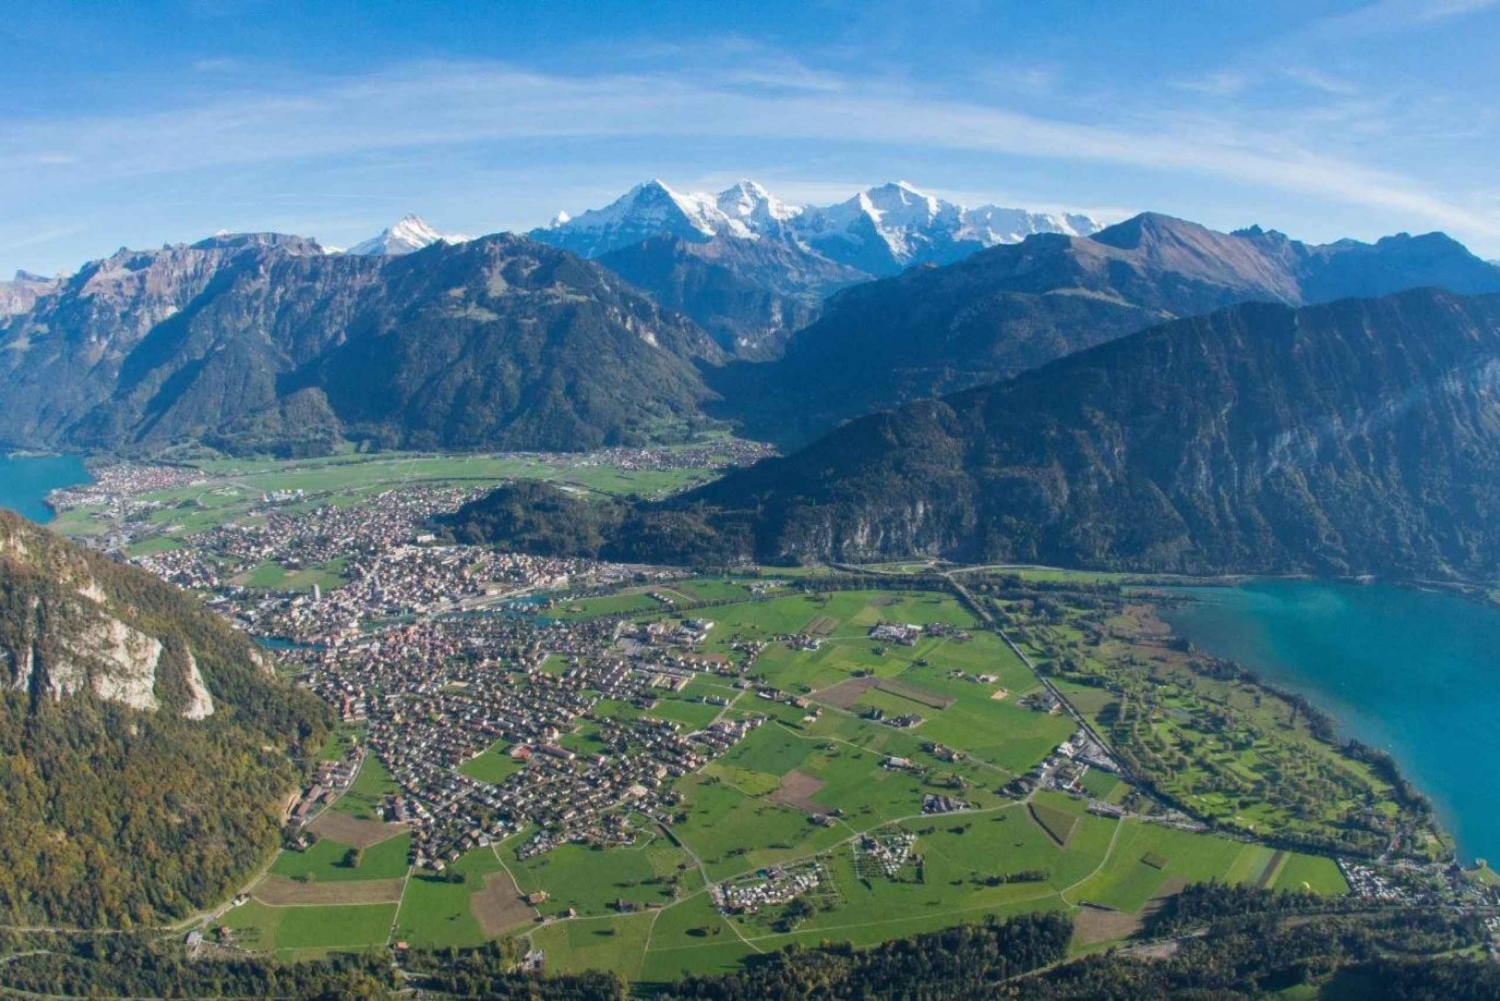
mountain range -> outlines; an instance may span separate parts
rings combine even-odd
[[[250,640],[193,598],[146,573],[76,547],[8,512],[0,511],[0,812],[0,912],[6,924],[127,927],[176,919],[226,898],[279,843],[282,802],[301,777],[294,762],[320,743],[328,725],[327,710],[316,697],[277,678]]]
[[[204,442],[231,453],[321,454],[343,439],[385,447],[573,450],[682,437],[696,429],[725,424],[787,448],[807,444],[854,416],[1010,377],[1076,351],[1168,321],[1254,300],[1300,305],[1432,285],[1465,294],[1500,292],[1500,270],[1440,233],[1311,246],[1256,227],[1228,234],[1149,212],[1086,236],[1044,232],[979,250],[952,264],[922,264],[880,280],[819,250],[847,229],[830,223],[864,204],[888,206],[862,218],[886,226],[882,245],[925,255],[1000,238],[999,209],[963,210],[898,185],[863,192],[841,207],[793,209],[748,181],[716,196],[680,196],[660,185],[641,185],[625,200],[529,237],[503,234],[470,240],[445,236],[411,216],[348,253],[331,252],[312,239],[278,234],[230,234],[150,251],[123,250],[55,280],[24,274],[4,287],[11,315],[0,315],[0,445],[148,453],[183,442]],[[541,239],[576,243],[593,261]]]
[[[1035,233],[1091,234],[1101,225],[1085,215],[1038,213],[989,205],[972,210],[928,195],[903,181],[860,190],[847,201],[824,207],[787,205],[754,181],[745,180],[717,194],[677,192],[657,179],[636,186],[608,206],[571,217],[562,212],[550,226],[531,231],[532,238],[598,260],[657,297],[665,305],[685,312],[708,330],[729,353],[757,361],[777,355],[791,333],[815,319],[823,299],[842,288],[919,265],[951,263],[985,247],[1019,241]]]
[[[0,328],[0,439],[22,446],[136,450],[201,439],[226,450],[323,451],[340,436],[402,447],[582,449],[677,434],[702,420],[701,405],[710,395],[693,362],[718,362],[720,349],[686,318],[663,309],[604,268],[521,237],[500,235],[398,255],[328,254],[311,239],[251,233],[142,252],[125,251],[86,266]]]
[[[1084,238],[1046,234],[983,250],[950,267],[910,269],[898,276],[849,288],[826,303],[821,318],[791,339],[783,357],[766,365],[735,364],[709,375],[722,400],[714,412],[741,425],[747,434],[793,446],[807,443],[846,419],[922,397],[936,396],[1009,377],[1062,356],[1179,317],[1197,315],[1239,302],[1263,300],[1296,306],[1348,297],[1372,297],[1419,286],[1434,286],[1465,294],[1500,292],[1500,270],[1442,234],[1396,235],[1371,244],[1350,240],[1312,246],[1257,227],[1228,234],[1159,214],[1145,213]]]
[[[531,237],[588,257],[598,257],[653,237],[672,236],[698,243],[718,238],[789,243],[871,276],[887,276],[919,264],[949,264],[985,247],[1018,242],[1037,232],[1087,236],[1102,226],[1088,215],[1039,213],[990,205],[972,209],[931,196],[902,180],[859,191],[846,201],[827,206],[795,206],[782,201],[754,181],[744,180],[717,194],[677,192],[658,179],[638,185],[605,208],[588,210],[576,217],[561,212],[550,226],[531,231]]]
[[[488,539],[539,551],[673,562],[868,560],[925,553],[970,562],[1020,562],[1137,571],[1362,574],[1473,580],[1489,579],[1500,557],[1500,296],[1462,297],[1432,288],[1299,308],[1259,301],[1164,324],[1057,360],[1006,381],[860,418],[788,458],[770,459],[679,497],[653,505],[585,505],[542,484],[502,488],[458,513],[451,524],[460,539]]]

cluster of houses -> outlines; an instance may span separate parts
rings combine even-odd
[[[763,870],[752,878],[715,884],[710,889],[711,898],[722,914],[755,914],[763,908],[785,904],[817,889],[829,878],[823,861],[814,859],[797,864]]]
[[[889,715],[882,709],[878,707],[871,707],[862,714],[863,718],[899,729],[910,729],[921,725],[925,718],[918,714],[912,713]]]
[[[429,619],[368,634],[355,643],[304,652],[308,685],[336,706],[353,700],[368,707],[365,743],[390,773],[400,791],[386,802],[387,819],[405,822],[413,831],[412,861],[440,871],[465,852],[534,825],[539,830],[519,854],[541,853],[567,841],[623,845],[635,837],[622,808],[671,822],[667,786],[736,745],[762,718],[754,715],[725,715],[696,731],[651,715],[665,679],[674,688],[693,676],[650,660],[636,661],[613,654],[616,624],[597,621],[546,624],[497,615]],[[473,777],[465,767],[479,755],[506,753],[516,765],[497,783]],[[613,713],[599,707],[604,700],[631,705],[635,713]]]
[[[699,646],[706,640],[714,625],[712,621],[694,618],[680,621],[665,619],[649,621],[630,627],[626,637],[651,646],[673,646],[690,648]]]
[[[1080,728],[1023,776],[1011,783],[1012,791],[1020,795],[1035,789],[1052,789],[1076,795],[1083,794],[1082,779],[1091,768],[1118,774],[1119,767],[1109,753]],[[1101,809],[1103,815],[1118,815],[1113,808]]]
[[[953,813],[969,809],[969,804],[963,800],[943,794],[926,794],[923,799],[922,810],[923,814],[931,815]]]
[[[58,511],[97,506],[104,507],[100,516],[112,520],[143,520],[146,516],[162,507],[161,502],[137,500],[138,495],[195,485],[206,481],[206,474],[192,467],[140,464],[126,462],[91,468],[92,482],[53,491],[47,498],[49,506]]]
[[[903,646],[913,646],[921,639],[923,630],[920,625],[882,622],[873,627],[869,633],[869,638],[879,641],[892,643]]]
[[[319,805],[333,800],[352,784],[364,759],[364,748],[352,747],[339,759],[319,762],[310,785],[295,802],[287,816],[291,823],[300,826],[306,822]]]
[[[749,465],[777,454],[776,450],[767,444],[737,439],[726,439],[704,444],[613,449],[590,454],[582,458],[567,456],[571,466],[580,467],[592,465],[609,467],[629,471],[662,471],[682,469],[717,468]]]
[[[915,833],[898,829],[882,829],[861,835],[854,843],[854,866],[857,875],[866,878],[878,875],[895,880],[902,868],[914,861]]]
[[[358,507],[325,506],[295,513],[279,509],[282,503],[267,495],[249,518],[193,535],[189,546],[133,558],[137,564],[173,584],[213,594],[212,604],[253,633],[305,642],[344,642],[358,635],[364,622],[497,606],[517,596],[584,583],[611,585],[630,579],[635,570],[593,561],[503,553],[476,546],[437,546],[425,527],[436,514],[455,509],[477,492],[438,486],[384,492]],[[244,575],[259,564],[274,563],[292,572],[336,562],[347,583],[335,591],[313,587],[311,593],[249,587]]]
[[[1027,694],[1020,698],[1017,704],[1023,708],[1052,715],[1058,715],[1062,710],[1062,705],[1059,699],[1049,691],[1044,689]]]
[[[1349,885],[1351,894],[1355,896],[1387,903],[1413,903],[1414,899],[1410,891],[1388,873],[1372,865],[1338,858],[1337,863]]]

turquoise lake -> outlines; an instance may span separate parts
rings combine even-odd
[[[54,516],[43,500],[51,490],[90,482],[90,477],[81,459],[75,456],[10,457],[0,455],[0,507],[15,511],[37,522],[46,522]]]
[[[1205,652],[1242,663],[1273,684],[1297,691],[1337,719],[1342,733],[1392,753],[1406,775],[1432,799],[1445,826],[1456,836],[1462,858],[1500,858],[1500,610],[1459,598],[1385,586],[1358,586],[1319,582],[1266,580],[1231,588],[1182,588],[1196,600],[1186,607],[1164,611],[1164,618]]]

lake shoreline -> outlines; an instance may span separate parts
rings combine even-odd
[[[1242,588],[1172,596],[1173,605],[1161,607],[1161,617],[1177,635],[1209,655],[1238,664],[1270,686],[1299,694],[1333,721],[1340,740],[1353,739],[1391,754],[1401,775],[1432,802],[1442,825],[1464,861],[1500,854],[1500,791],[1486,776],[1482,763],[1500,750],[1500,736],[1492,735],[1487,721],[1500,702],[1500,679],[1490,680],[1485,652],[1500,644],[1500,609],[1447,591],[1323,581],[1258,578]]]

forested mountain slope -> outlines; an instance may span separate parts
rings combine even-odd
[[[0,817],[0,923],[125,926],[163,922],[222,899],[262,862],[279,842],[282,802],[298,780],[294,760],[316,746],[327,728],[326,710],[316,698],[277,679],[251,642],[191,598],[145,573],[86,552],[7,512],[0,515]]]
[[[915,268],[893,278],[849,288],[829,300],[819,321],[792,337],[782,360],[762,366],[732,365],[710,375],[723,397],[720,413],[743,422],[749,435],[802,445],[847,419],[921,397],[937,396],[1009,377],[1052,360],[1172,319],[1198,315],[1244,301],[1270,301],[1296,306],[1348,297],[1372,297],[1426,285],[1464,294],[1500,293],[1500,271],[1442,234],[1388,237],[1373,245],[1349,241],[1313,247],[1258,228],[1226,235],[1183,220],[1147,213],[1087,237],[1040,234],[1017,244],[992,247],[946,268]]]
[[[968,561],[1021,561],[1111,569],[1198,572],[1295,572],[1490,579],[1500,557],[1500,296],[1464,298],[1431,289],[1299,309],[1258,302],[1168,324],[1065,358],[1005,382],[860,418],[788,458],[768,460],[665,503],[625,509],[581,508],[562,498],[530,498],[524,520],[515,515],[514,490],[478,502],[456,522],[460,529],[530,545],[640,559],[862,560],[927,553]]]

